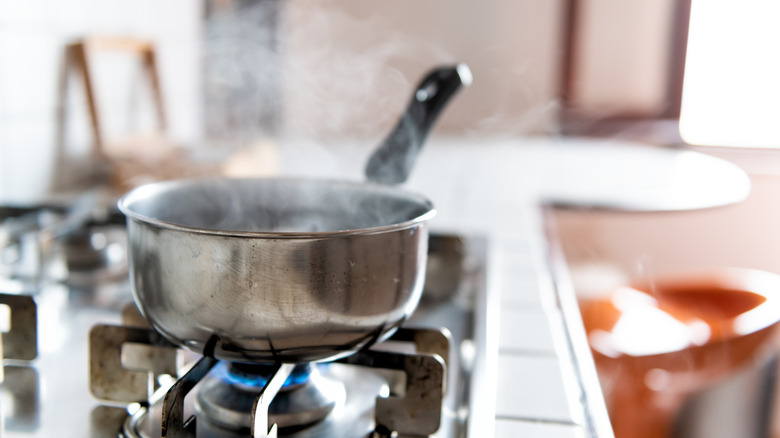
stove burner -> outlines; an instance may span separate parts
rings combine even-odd
[[[377,394],[388,395],[388,387],[385,378],[374,370],[364,367],[357,367],[345,364],[333,363],[316,371],[329,381],[344,382],[345,397],[344,402],[338,403],[324,419],[304,428],[280,428],[277,434],[278,438],[325,438],[329,437],[350,438],[367,438],[375,427],[374,408]],[[127,438],[161,438],[161,419],[164,415],[163,403],[156,403],[146,408],[142,408],[126,421],[120,436]],[[196,424],[196,437],[201,438],[246,438],[252,435],[246,430],[232,430],[221,427],[206,418],[198,417]],[[197,396],[185,398],[184,416],[197,415]],[[264,437],[269,435],[258,434],[254,437]],[[278,402],[275,397],[271,407]],[[169,431],[168,437],[176,436]]]
[[[211,372],[218,377],[224,379],[226,383],[233,385],[256,388],[258,387],[262,388],[267,384],[275,368],[273,365],[259,364],[235,363],[227,363],[217,367]],[[292,386],[300,385],[308,380],[314,371],[313,364],[302,364],[295,367],[283,385],[282,389]]]
[[[145,376],[164,374],[172,362],[164,355],[153,361],[145,373],[134,364],[133,370],[126,369],[122,359],[123,345],[129,343],[175,351],[156,331],[147,328],[98,325],[91,330],[91,390],[97,396],[111,401],[139,402],[142,407],[125,422],[123,435],[130,438],[187,437],[246,437],[248,432],[255,438],[272,437],[308,438],[321,437],[364,438],[372,433],[384,436],[429,436],[440,428],[445,390],[446,362],[451,348],[447,330],[400,328],[389,340],[414,346],[416,353],[403,353],[387,350],[364,349],[327,366],[279,364],[269,366],[220,362],[210,357],[202,357],[169,388],[162,399],[158,390],[152,398],[143,399]]]
[[[217,425],[232,430],[249,431],[252,413],[255,401],[269,381],[274,371],[274,367],[270,365],[227,363],[218,363],[202,382],[197,394],[196,411]],[[337,404],[344,404],[345,390],[343,384],[323,376],[318,369],[327,365],[302,364],[295,366],[271,404],[268,411],[269,422],[276,425],[281,429],[299,429],[321,420],[329,414]]]

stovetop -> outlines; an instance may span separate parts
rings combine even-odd
[[[4,360],[2,384],[0,388],[0,436],[39,437],[66,436],[115,437],[124,426],[142,418],[138,413],[148,409],[136,403],[117,403],[96,399],[89,391],[90,356],[89,345],[90,331],[97,325],[120,325],[126,323],[131,294],[127,280],[110,276],[97,276],[95,281],[85,281],[82,276],[77,282],[37,275],[33,278],[0,280],[0,292],[10,295],[32,297],[36,310],[37,356]],[[472,376],[482,371],[486,354],[479,321],[486,316],[478,314],[485,309],[487,286],[487,241],[483,238],[434,234],[431,239],[426,286],[420,305],[407,325],[420,328],[447,328],[451,334],[451,351],[447,363],[447,391],[437,437],[466,436],[470,414],[478,410],[480,390]],[[360,373],[342,362],[323,368],[323,375],[343,377],[350,382],[357,382],[353,374]],[[3,345],[11,346],[10,336],[19,333],[20,326],[14,325],[3,336]],[[382,375],[360,380],[352,386],[377,385]],[[363,421],[371,422],[373,402],[369,402]],[[0,305],[0,328],[3,328],[4,313],[10,313],[7,306]],[[156,382],[163,387],[171,382]],[[372,395],[352,398],[376,398]],[[346,436],[335,432],[331,436]]]

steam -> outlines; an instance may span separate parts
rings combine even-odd
[[[402,5],[372,3],[300,0],[294,1],[264,0],[259,1],[213,3],[229,6],[209,9],[205,27],[206,124],[208,137],[238,140],[242,148],[269,138],[282,140],[279,144],[285,158],[296,158],[301,140],[320,155],[336,156],[333,161],[319,162],[305,151],[300,161],[312,165],[307,174],[317,174],[321,167],[339,171],[339,175],[349,174],[355,161],[377,147],[398,121],[411,98],[412,88],[426,71],[434,67],[465,62],[474,68],[474,85],[457,95],[435,128],[438,132],[476,137],[524,134],[536,130],[557,112],[557,104],[542,96],[547,88],[536,83],[525,84],[527,71],[541,71],[536,65],[526,59],[508,60],[522,57],[509,42],[508,35],[515,35],[516,21],[501,17],[501,29],[469,27],[494,22],[497,5],[487,16],[472,17],[484,8],[464,4],[449,11],[443,26],[427,20],[441,19],[440,5],[416,5],[408,10]],[[343,155],[345,139],[359,141],[358,155]],[[337,205],[355,205],[349,198]],[[239,217],[245,213],[238,209],[233,213]],[[321,172],[330,176],[336,172]]]
[[[360,20],[337,9],[327,9],[316,3],[271,0],[258,2],[238,9],[214,9],[206,23],[205,52],[206,104],[206,130],[211,137],[245,139],[278,135],[299,138],[333,139],[346,137],[379,139],[389,130],[406,106],[410,84],[400,69],[390,66],[399,63],[420,64],[422,71],[429,66],[452,61],[452,57],[435,45],[394,32],[384,33],[385,38],[367,43],[355,40],[354,35],[377,34],[378,21],[371,18]],[[411,52],[424,59],[405,59]]]
[[[242,8],[219,7],[220,3],[209,3],[207,10],[208,18],[205,22],[204,57],[205,106],[204,110],[206,135],[211,138],[221,138],[244,140],[268,136],[276,130],[279,120],[280,91],[278,86],[280,57],[278,38],[278,25],[282,2],[273,0]]]
[[[478,28],[485,19],[512,7],[492,5],[488,8],[465,6],[448,10],[444,24],[427,23],[434,18],[441,19],[440,5],[399,5],[356,2],[263,0],[250,2],[213,2],[207,13],[205,42],[206,132],[211,138],[256,139],[271,137],[315,141],[324,146],[347,138],[365,141],[367,145],[377,145],[396,123],[409,100],[412,87],[423,73],[436,66],[464,62],[471,66],[475,75],[475,85],[458,97],[440,131],[475,137],[513,136],[556,131],[555,120],[559,109],[553,93],[555,73],[542,64],[549,60],[535,52],[523,57],[524,46],[507,40],[507,32],[515,36],[516,22],[503,18],[492,28]],[[462,28],[454,23],[469,24]]]
[[[301,232],[305,233],[356,230],[394,225],[416,219],[430,211],[430,206],[418,198],[389,188],[372,187],[357,183],[286,179],[253,180],[249,179],[215,179],[171,184],[163,183],[155,188],[145,187],[134,193],[126,204],[131,212],[174,225],[217,231],[256,232]]]
[[[408,103],[412,85],[400,68],[411,67],[420,75],[435,65],[453,62],[453,57],[440,47],[394,30],[384,30],[376,14],[358,19],[342,11],[326,9],[296,2],[286,13],[286,34],[289,38],[285,45],[288,56],[284,59],[289,81],[285,84],[285,120],[287,135],[315,136],[325,140],[348,137],[379,140],[391,129]],[[356,34],[369,41],[356,40]],[[422,60],[409,57],[422,55]],[[294,7],[302,4],[307,7]]]

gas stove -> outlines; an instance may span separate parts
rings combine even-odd
[[[3,281],[0,302],[0,326],[7,320],[2,338],[3,378],[0,388],[0,430],[2,436],[37,437],[63,436],[120,437],[362,437],[407,436],[466,437],[472,411],[478,410],[480,388],[473,376],[484,367],[486,342],[480,342],[487,290],[487,242],[484,238],[437,234],[430,237],[426,286],[418,310],[390,339],[331,363],[297,364],[250,364],[225,362],[176,348],[150,327],[133,304],[129,286],[124,276],[109,282],[102,268],[94,272],[102,281],[84,281],[84,270],[80,270],[78,285],[67,276],[8,277]]]

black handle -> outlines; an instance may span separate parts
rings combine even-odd
[[[470,85],[472,78],[469,68],[464,64],[438,68],[428,73],[418,86],[402,118],[391,132],[369,159],[364,173],[370,181],[386,184],[399,184],[405,182],[410,174],[418,154],[434,123],[450,99],[461,87]]]

